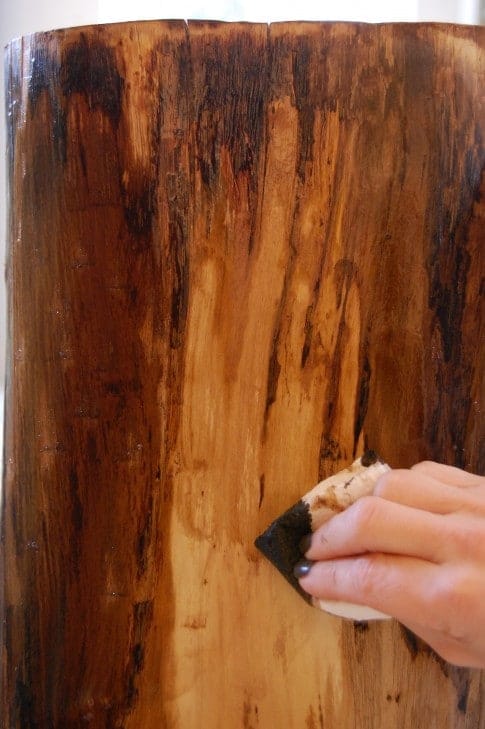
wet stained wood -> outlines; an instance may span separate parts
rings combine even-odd
[[[197,728],[373,729],[484,726],[482,674],[448,666],[397,624],[352,625],[309,608],[252,546],[257,533],[317,482],[350,462],[367,445],[396,468],[429,457],[485,474],[483,283],[484,275],[484,29],[446,25],[277,24],[273,26],[173,21],[90,27],[35,35],[12,43],[7,50],[10,201],[9,291],[10,339],[2,532],[3,605],[2,636],[3,715],[6,727]]]

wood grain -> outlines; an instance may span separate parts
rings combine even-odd
[[[352,625],[309,608],[252,546],[256,534],[318,481],[348,464],[366,445],[396,467],[429,457],[485,474],[484,190],[484,28],[446,25],[284,23],[271,26],[172,21],[90,27],[39,34],[13,42],[7,50],[10,202],[9,292],[10,338],[2,531],[2,677],[5,728],[239,729],[384,729],[473,728],[485,726],[483,678],[479,672],[451,668],[397,624]]]

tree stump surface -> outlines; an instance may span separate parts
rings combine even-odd
[[[433,24],[278,23],[274,25],[175,21],[150,21],[40,33],[11,43],[7,50],[10,205],[8,274],[10,344],[6,407],[6,458],[2,515],[2,712],[7,729],[90,727],[136,729],[429,729],[485,727],[482,673],[450,667],[396,622],[352,624],[309,608],[252,545],[257,534],[319,480],[344,467],[369,446],[396,468],[431,458],[485,474],[485,347],[483,285],[485,271],[484,28]]]

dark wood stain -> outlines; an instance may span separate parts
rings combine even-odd
[[[301,355],[301,367],[304,368],[306,364],[310,352],[313,329],[313,325],[312,321],[313,317],[313,306],[309,305],[306,312],[305,323],[305,339]]]
[[[25,356],[34,364],[26,395],[30,404],[17,476],[25,486],[16,507],[23,516],[16,523],[18,551],[25,563],[25,543],[35,541],[40,547],[29,555],[35,581],[28,581],[23,599],[25,656],[18,680],[20,686],[30,686],[30,692],[20,691],[21,724],[35,723],[51,715],[53,726],[72,721],[81,670],[92,671],[92,659],[76,667],[68,656],[81,655],[86,634],[95,633],[108,656],[117,650],[110,636],[113,628],[99,618],[108,597],[106,585],[108,566],[114,576],[113,595],[122,594],[145,575],[155,549],[159,550],[169,532],[154,535],[151,520],[163,521],[159,493],[149,477],[158,467],[162,423],[155,407],[159,377],[159,361],[148,362],[138,331],[148,312],[161,309],[161,319],[170,319],[171,293],[153,300],[148,282],[160,276],[152,245],[140,247],[137,242],[140,236],[150,241],[153,214],[154,179],[144,182],[134,167],[130,190],[115,183],[123,178],[119,158],[110,150],[124,144],[120,127],[124,86],[112,49],[81,34],[80,41],[67,46],[59,70],[42,44],[36,57],[30,91],[31,114],[40,114],[32,126],[33,139],[39,133],[40,145],[34,148],[34,176],[23,185],[30,204],[24,244],[16,259],[16,270],[22,270],[33,287],[29,303],[19,288],[14,294],[28,321],[33,317],[36,326],[49,328],[46,339],[33,344]],[[119,638],[125,642],[133,618],[133,636],[127,640],[132,665],[123,679],[123,661],[112,667],[112,679],[116,685],[109,712],[113,726],[136,699],[136,675],[141,669],[149,623],[140,619],[138,606],[132,619],[123,599],[118,599],[118,609],[109,611]],[[40,104],[44,91],[49,105],[85,114],[87,130],[85,137],[68,127],[65,136],[67,160],[56,154],[56,136],[44,127]],[[68,198],[72,233],[96,260],[94,271],[79,268],[68,272],[72,257],[67,230],[57,235],[49,228]],[[58,472],[40,465],[39,450],[49,453],[52,444],[36,440],[38,418],[64,436],[68,448],[51,456]],[[69,580],[51,582],[49,609],[39,610],[34,587],[53,572],[65,569]],[[55,514],[65,506],[71,513],[72,533],[55,542]],[[128,486],[133,486],[141,527],[131,535],[132,509],[122,497]],[[72,175],[72,164],[79,157],[84,177],[89,170],[91,188],[81,189]],[[96,126],[98,111],[110,120],[110,131]],[[176,422],[171,414],[162,426],[169,439]],[[98,143],[105,148],[104,163],[95,171]],[[81,585],[91,582],[91,600],[79,594]],[[32,256],[28,235],[39,242],[39,253]],[[119,329],[117,312],[130,312],[124,326]],[[50,495],[46,505],[40,508],[41,490],[46,488]],[[165,563],[166,595],[170,595],[169,563]],[[40,379],[43,362],[50,362],[48,379]],[[68,341],[69,360],[56,356]],[[123,537],[115,532],[117,523],[126,525]],[[77,631],[72,615],[78,613],[81,627]],[[168,611],[165,645],[170,636]],[[176,387],[171,386],[169,397],[176,397]],[[103,208],[102,218],[96,209],[97,201]],[[167,250],[179,241],[168,239]],[[49,308],[37,304],[55,300]],[[42,685],[36,682],[35,675],[44,677]],[[67,198],[59,196],[63,185]],[[123,284],[113,289],[112,280]],[[146,430],[149,423],[152,447]],[[105,316],[112,322],[105,328]],[[71,485],[63,494],[63,484]],[[38,532],[43,521],[43,536]]]
[[[364,347],[363,362],[361,368],[361,373],[359,378],[358,391],[356,401],[356,405],[354,425],[354,441],[353,456],[357,456],[357,451],[358,443],[367,412],[368,407],[371,375],[371,370],[368,358],[365,353]]]
[[[79,41],[65,48],[61,64],[60,83],[63,94],[67,97],[77,94],[83,95],[86,99],[89,110],[93,111],[99,108],[112,122],[114,126],[118,125],[121,116],[124,81],[119,71],[119,67],[113,49],[99,42],[94,41],[81,32]],[[37,94],[47,84],[55,84],[56,79],[49,67],[49,63],[38,63],[40,72],[39,79],[34,87]],[[41,45],[39,52],[43,50]]]
[[[450,667],[451,676],[456,692],[456,707],[459,713],[466,716],[468,704],[471,685],[471,679],[470,672],[465,669],[454,667]]]
[[[32,717],[34,716],[34,701],[32,692],[29,686],[24,683],[20,678],[17,678],[15,688],[14,707],[13,705],[14,716],[13,720],[17,726],[26,727],[26,729],[40,729],[40,723],[33,721]]]
[[[258,709],[257,705],[253,706],[249,698],[244,701],[243,708],[242,723],[243,729],[256,729],[260,726],[259,722]]]
[[[420,641],[414,633],[410,630],[404,626],[401,626],[402,635],[404,639],[405,644],[414,660],[417,656],[419,651]]]
[[[176,349],[182,345],[187,314],[189,285],[189,258],[187,249],[189,237],[188,223],[189,195],[187,180],[183,180],[180,185],[181,189],[169,190],[169,228],[170,248],[172,252],[172,265],[175,275],[173,287],[171,306],[171,346]]]
[[[321,275],[321,271],[320,271],[313,287],[313,299],[311,304],[307,308],[304,327],[305,335],[301,358],[301,367],[304,368],[310,354],[314,336],[314,326],[315,308],[320,297]]]
[[[149,497],[145,512],[141,516],[141,527],[138,533],[136,545],[136,550],[138,570],[138,577],[141,578],[146,571],[148,564],[150,543],[153,536],[152,534],[153,526],[153,497],[152,493]]]
[[[276,400],[279,376],[281,371],[281,366],[278,360],[278,347],[279,339],[278,332],[277,330],[273,338],[271,354],[269,360],[267,380],[266,412],[268,412],[272,405]]]
[[[32,112],[35,113],[36,107],[43,95],[47,97],[50,107],[50,119],[47,120],[51,128],[53,138],[56,143],[55,147],[61,160],[65,161],[66,149],[66,113],[62,97],[58,93],[60,78],[60,66],[59,61],[52,53],[49,41],[49,34],[44,34],[45,42],[36,46],[30,60],[28,93]]]
[[[210,36],[212,42],[204,44],[204,59],[201,69],[194,69],[194,73],[202,71],[200,87],[202,92],[197,111],[197,155],[202,179],[208,187],[212,187],[219,177],[220,153],[222,148],[228,149],[234,176],[251,171],[258,158],[264,143],[264,131],[265,125],[264,108],[267,92],[266,45],[260,46],[255,33],[239,31],[236,44],[228,43],[226,37],[212,31],[206,36],[205,23],[191,23],[192,34],[191,47],[196,61],[199,43]],[[210,27],[210,31],[217,29],[217,25]]]
[[[266,397],[265,414],[263,428],[263,435],[265,434],[268,426],[271,407],[276,400],[277,396],[281,367],[279,359],[280,353],[280,349],[284,340],[285,331],[288,324],[285,320],[285,309],[287,305],[287,299],[293,274],[296,257],[296,248],[295,244],[298,201],[295,201],[295,212],[289,237],[289,256],[285,274],[284,281],[275,317],[275,321],[272,336],[270,355],[268,363],[268,370],[266,388]]]
[[[124,191],[124,210],[127,226],[131,234],[135,239],[149,235],[151,231],[152,223],[156,210],[156,192],[154,180],[144,180],[140,179],[136,190]]]
[[[263,473],[260,477],[259,484],[260,482],[259,501],[258,507],[260,510],[263,503],[265,492],[265,477]]]
[[[313,127],[316,108],[314,96],[311,92],[311,73],[313,69],[312,58],[312,44],[309,38],[301,37],[292,54],[292,66],[294,101],[299,116],[298,137],[299,160],[297,170],[300,177],[304,180],[305,174],[305,164],[312,161],[314,141]]]
[[[319,459],[319,473],[324,473],[327,469],[327,461],[336,462],[340,461],[342,459],[342,455],[339,443],[332,436],[327,433],[323,433],[320,446]]]
[[[137,676],[143,671],[144,661],[145,645],[149,628],[151,624],[153,616],[153,600],[141,602],[133,604],[132,629],[133,635],[132,639],[131,660],[126,671],[126,708],[128,711],[133,705],[137,698],[138,692],[136,686]]]

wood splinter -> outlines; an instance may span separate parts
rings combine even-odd
[[[347,468],[320,482],[289,509],[276,519],[255,541],[255,545],[273,564],[306,601],[315,607],[338,616],[360,621],[388,618],[388,616],[367,606],[358,605],[345,602],[318,599],[309,595],[303,591],[293,573],[296,563],[301,560],[300,542],[304,536],[317,530],[320,526],[337,513],[343,511],[361,497],[372,493],[379,477],[391,469],[374,451],[369,450]]]

